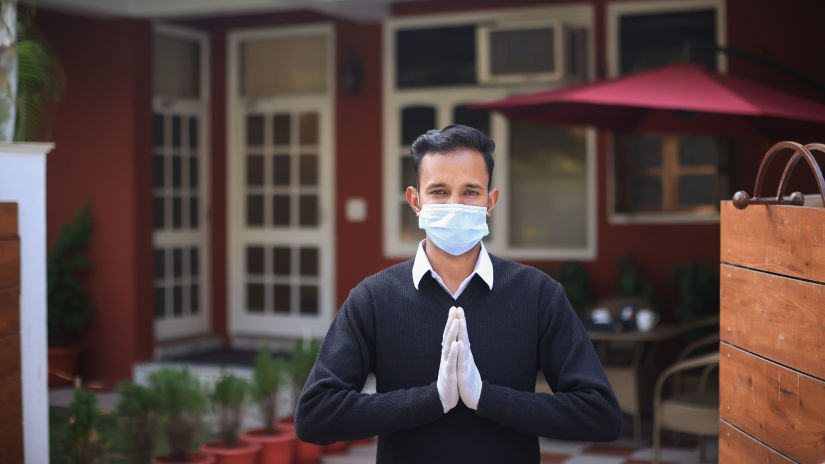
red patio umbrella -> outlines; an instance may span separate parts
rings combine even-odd
[[[631,131],[660,131],[680,133],[702,133],[718,135],[743,136],[753,135],[755,131],[769,138],[818,134],[825,134],[825,105],[742,79],[717,73],[697,64],[681,63],[633,74],[559,89],[515,96],[471,105],[472,108],[496,110],[503,113],[512,119],[562,125],[591,125],[604,129]]]

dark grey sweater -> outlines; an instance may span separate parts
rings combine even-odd
[[[412,284],[412,260],[389,268],[365,279],[352,291],[335,318],[323,342],[320,353],[299,400],[295,420],[299,439],[320,444],[378,436],[378,463],[539,463],[538,435],[569,440],[615,441],[621,427],[621,412],[589,338],[558,283],[539,270],[491,256],[495,280],[491,291],[477,274],[456,301],[428,274],[423,277],[417,291]],[[435,385],[440,363],[441,339],[450,306],[464,307],[472,352],[483,382],[477,412],[460,404],[445,414]],[[554,394],[534,393],[537,369],[541,368]],[[370,371],[375,373],[377,394],[365,394],[360,392]]]

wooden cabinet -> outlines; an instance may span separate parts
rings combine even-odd
[[[825,207],[809,198],[805,206],[753,205],[739,211],[729,202],[723,202],[721,210],[720,422],[719,463],[791,462],[787,458],[803,463],[820,463],[825,461],[825,319]]]
[[[18,235],[17,208],[16,203],[0,203],[0,463],[23,463],[22,395],[21,383],[19,306],[20,284],[20,243]]]

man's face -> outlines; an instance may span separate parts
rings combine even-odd
[[[461,148],[447,153],[429,153],[423,157],[419,166],[418,191],[409,186],[407,190],[407,199],[414,211],[418,214],[422,204],[462,204],[474,206],[483,206],[488,208],[488,216],[493,209],[498,198],[498,189],[488,190],[489,178],[485,161],[483,157],[477,150]]]

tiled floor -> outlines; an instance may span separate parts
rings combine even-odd
[[[652,450],[649,444],[621,439],[614,443],[604,444],[569,442],[540,438],[541,464],[646,464],[652,462]],[[682,444],[670,445],[662,449],[661,464],[701,464],[699,446],[694,440]],[[324,456],[321,462],[325,464],[371,464],[375,462],[376,444],[375,441],[367,445],[351,447],[346,454],[335,456]],[[708,440],[705,464],[716,462],[718,441]]]

